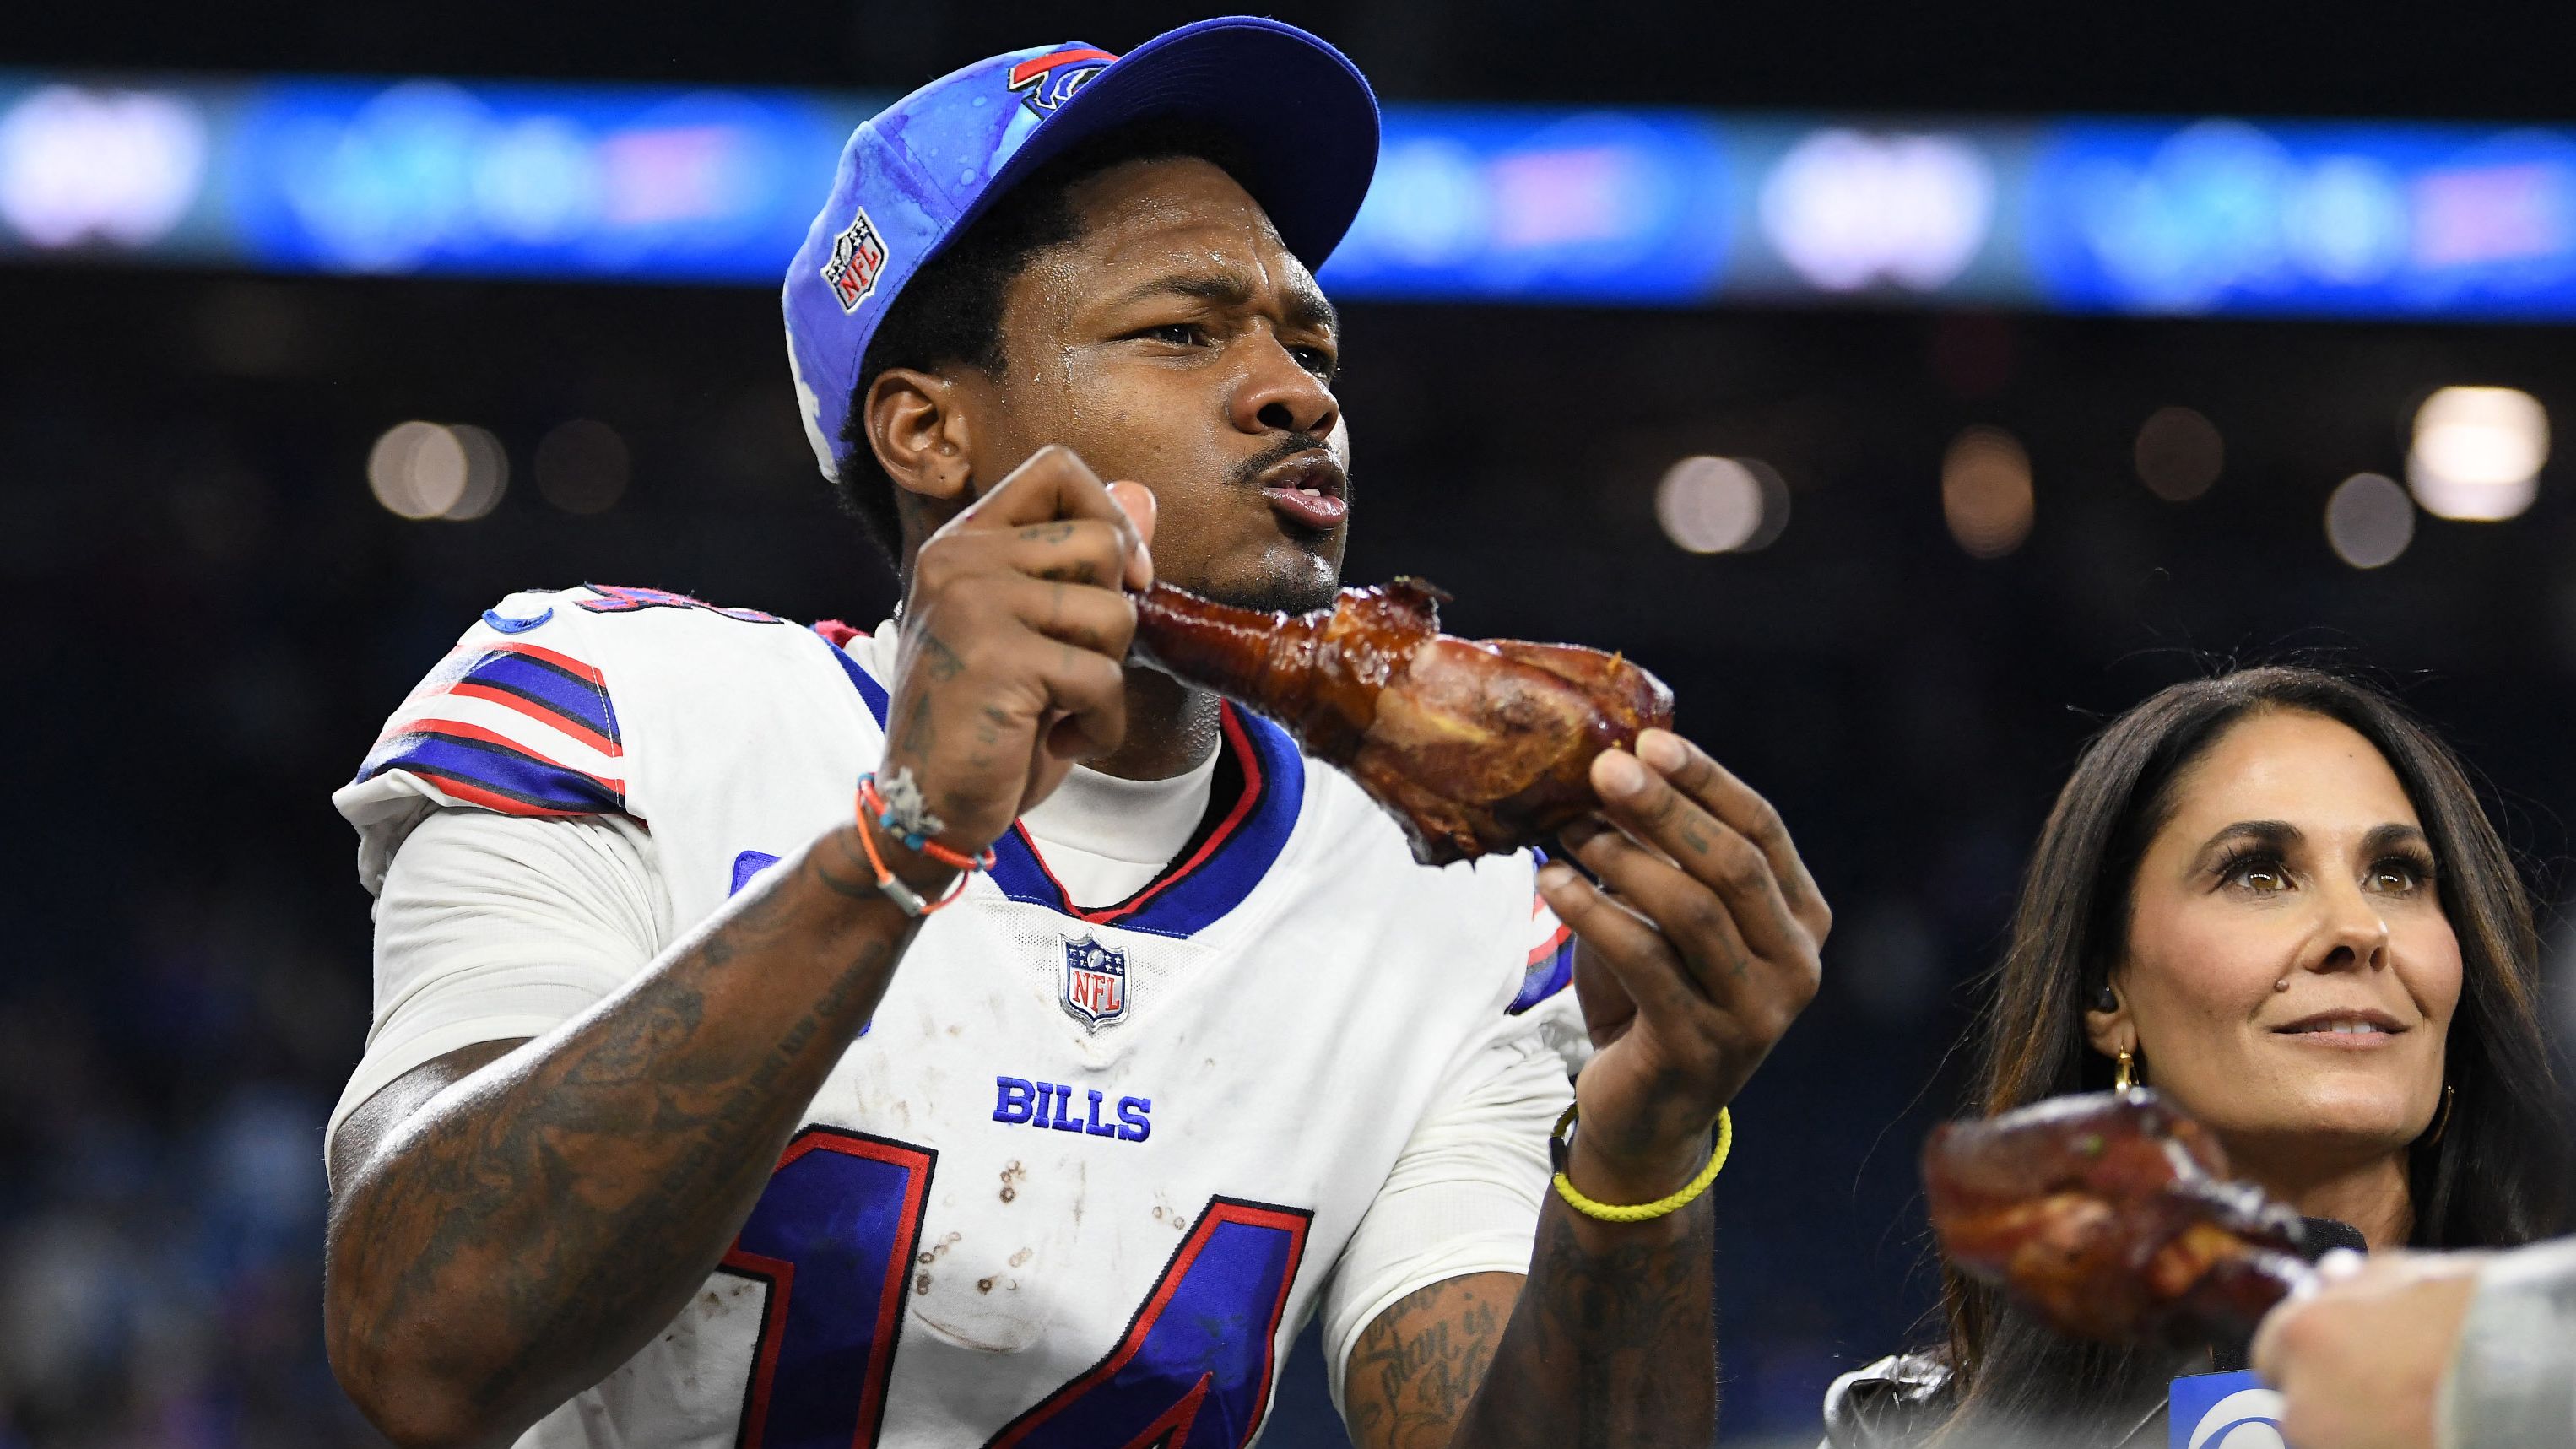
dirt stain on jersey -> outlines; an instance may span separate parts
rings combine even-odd
[[[1026,1170],[1018,1160],[1013,1160],[999,1174],[1002,1185],[999,1191],[999,1201],[1010,1203],[1016,1199],[1018,1184],[1027,1177]]]

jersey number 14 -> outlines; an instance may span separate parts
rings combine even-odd
[[[738,1441],[741,1449],[864,1449],[877,1443],[936,1153],[930,1148],[830,1127],[808,1127],[790,1145],[722,1267],[769,1285]],[[987,1449],[1231,1449],[1249,1442],[1267,1407],[1278,1326],[1303,1252],[1310,1211],[1212,1197],[1108,1355],[1002,1428]]]

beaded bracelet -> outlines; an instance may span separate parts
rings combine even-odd
[[[903,842],[906,848],[961,871],[990,868],[995,857],[989,848],[979,857],[969,857],[934,840],[945,828],[944,820],[930,812],[908,768],[900,767],[881,789],[873,772],[863,775],[858,782],[859,809],[875,817],[880,827]]]
[[[899,771],[892,784],[895,795],[908,797],[909,809],[899,811],[879,789],[873,772],[862,776],[857,784],[857,808],[862,846],[876,877],[877,888],[910,918],[924,918],[961,898],[974,871],[991,869],[997,857],[991,847],[971,857],[928,838],[922,831],[941,828],[937,818],[919,807],[919,795],[907,771]],[[911,850],[959,872],[949,889],[937,899],[926,899],[893,874],[884,861],[873,833],[865,827],[870,820]]]
[[[1551,1135],[1551,1154],[1556,1166],[1552,1185],[1571,1207],[1595,1219],[1618,1223],[1644,1222],[1678,1211],[1706,1192],[1728,1159],[1732,1144],[1731,1115],[1722,1106],[1717,1123],[1717,1139],[1709,1162],[1693,1180],[1675,1193],[1642,1205],[1615,1205],[1598,1202],[1576,1188],[1564,1169],[1568,1140],[1565,1134],[1578,1118],[1578,1107],[1569,1104]]]

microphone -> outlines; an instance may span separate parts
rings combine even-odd
[[[2332,1249],[2345,1248],[2358,1253],[2367,1253],[2366,1239],[2360,1230],[2352,1225],[2335,1219],[2322,1217],[2303,1217],[2303,1254],[2312,1264]]]
[[[2358,1253],[2367,1253],[2367,1240],[2358,1228],[2339,1220],[2323,1217],[2303,1217],[2299,1252],[2311,1264],[2333,1249],[2346,1248]],[[2213,1372],[2233,1372],[2248,1369],[2248,1343],[2220,1341],[2212,1344]]]

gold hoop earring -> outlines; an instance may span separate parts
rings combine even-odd
[[[2428,1136],[2423,1139],[2422,1145],[2426,1147],[2436,1146],[2442,1140],[2451,1117],[2454,1101],[2454,1089],[2452,1084],[2445,1082],[2442,1107],[2436,1123]]]
[[[2120,1091],[2127,1091],[2138,1085],[2135,1056],[2132,1050],[2124,1047],[2117,1054],[2115,1066],[2114,1089]]]

